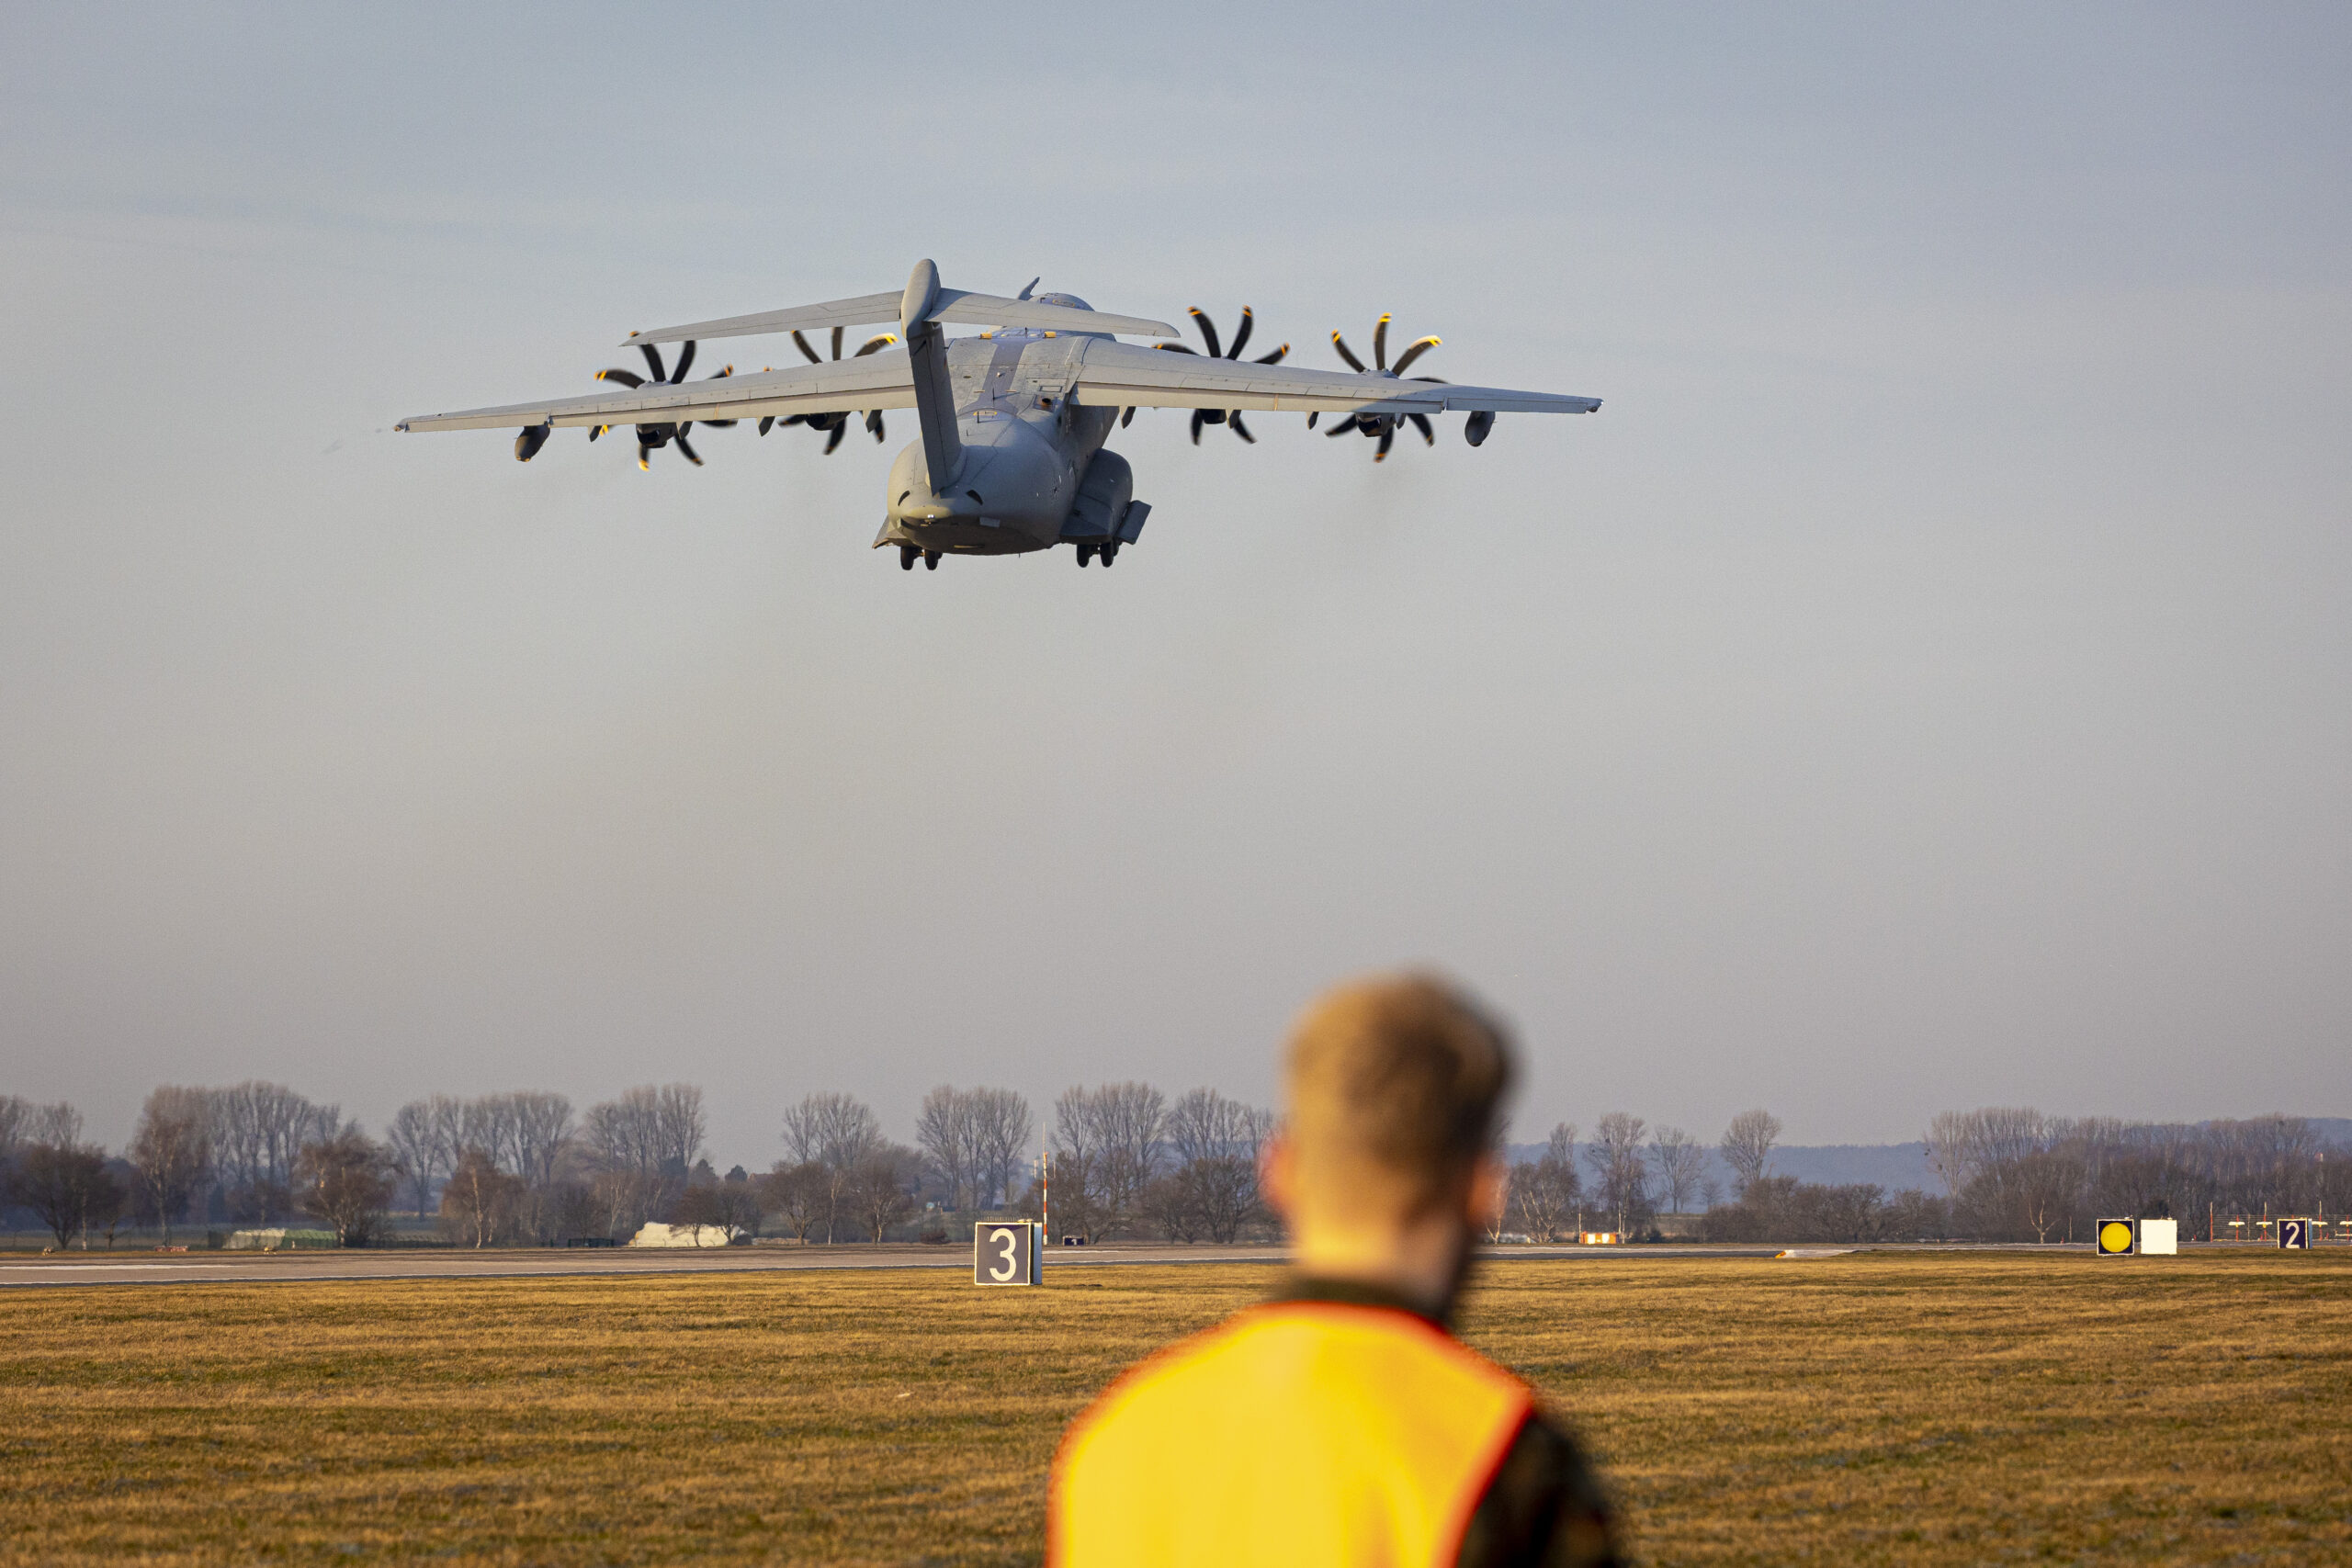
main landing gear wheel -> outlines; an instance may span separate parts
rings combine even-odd
[[[1091,563],[1094,557],[1097,547],[1092,542],[1080,542],[1073,546],[1077,562],[1082,569]]]
[[[900,548],[901,567],[902,570],[911,570],[918,557],[922,553],[916,547],[902,545]]]
[[[928,550],[923,552],[924,566],[927,570],[935,570],[941,558],[940,552],[933,550]]]
[[[1107,569],[1113,564],[1120,547],[1120,543],[1114,540],[1100,546],[1100,558],[1102,565]]]

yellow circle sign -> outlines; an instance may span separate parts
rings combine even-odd
[[[2132,1249],[2133,1237],[2132,1228],[2128,1224],[2119,1221],[2109,1221],[2100,1227],[2098,1237],[2099,1251],[2111,1254],[2128,1253]]]

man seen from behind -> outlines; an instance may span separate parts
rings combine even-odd
[[[1056,1461],[1049,1503],[1048,1561],[1061,1568],[1374,1568],[1601,1567],[1621,1562],[1610,1515],[1589,1466],[1521,1381],[1457,1341],[1447,1327],[1480,1231],[1500,1213],[1505,1174],[1494,1146],[1512,1066],[1504,1032],[1454,987],[1423,976],[1357,981],[1319,998],[1294,1029],[1285,1066],[1286,1121],[1264,1157],[1265,1195],[1290,1228],[1295,1270],[1275,1300],[1242,1312],[1129,1371],[1071,1427]]]

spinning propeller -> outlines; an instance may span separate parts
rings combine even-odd
[[[1195,306],[1188,311],[1205,341],[1208,356],[1238,361],[1253,331],[1253,312],[1246,306],[1229,350],[1222,347],[1218,333],[1205,313]],[[1255,439],[1242,422],[1240,410],[1194,410],[1191,422],[1191,439],[1197,446],[1204,425],[1226,423],[1244,441],[1254,445]],[[1270,354],[1256,357],[1255,364],[1272,364],[1281,361],[1290,350],[1286,343]],[[1194,355],[1197,351],[1180,344],[1163,342],[1153,345],[1166,351]],[[1120,420],[1123,426],[1131,421],[1135,411],[1131,407],[1124,412]]]
[[[775,415],[763,416],[756,429],[763,437],[774,424],[802,425],[830,433],[823,453],[830,455],[842,444],[847,426],[848,413],[840,412],[820,414],[794,414],[778,419]],[[882,333],[870,338],[850,357],[861,357],[899,342],[896,333]],[[863,423],[878,444],[886,439],[882,410],[866,411]],[[797,329],[790,334],[809,363],[826,363]],[[830,337],[832,361],[842,360],[844,328],[836,325]]]
[[[1376,322],[1373,342],[1374,365],[1370,373],[1337,331],[1331,335],[1334,347],[1344,361],[1357,372],[1442,384],[1442,378],[1430,377],[1403,378],[1403,372],[1430,348],[1440,345],[1441,340],[1433,335],[1422,337],[1408,345],[1392,368],[1387,363],[1385,345],[1391,317],[1385,312]],[[1379,439],[1374,461],[1384,461],[1393,446],[1399,415],[1392,414],[1349,414],[1326,434],[1335,437],[1352,431]],[[1401,416],[1412,422],[1430,446],[1434,445],[1434,429],[1427,415],[1415,412]],[[1316,416],[1309,415],[1310,429],[1316,423]]]
[[[594,378],[635,389],[646,386],[682,386],[695,355],[695,344],[690,340],[683,342],[674,373],[667,372],[658,349],[652,344],[638,344],[651,373],[650,379],[627,369],[610,368],[598,371]],[[686,438],[695,421],[671,423],[637,423],[639,469],[650,469],[650,451],[674,442],[680,454],[699,468],[703,463]],[[701,422],[714,428],[729,428],[738,423],[733,420],[709,420]],[[612,426],[601,425],[591,427],[589,440],[594,441]],[[707,378],[718,379],[732,375],[731,364]]]

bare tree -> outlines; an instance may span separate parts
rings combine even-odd
[[[1213,1089],[1201,1088],[1179,1097],[1164,1117],[1165,1144],[1175,1163],[1174,1172],[1146,1185],[1146,1214],[1167,1234],[1188,1242],[1202,1234],[1227,1245],[1261,1213],[1261,1201],[1258,1184],[1258,1156],[1263,1139],[1274,1122],[1272,1113],[1227,1098]]]
[[[756,1236],[766,1213],[767,1192],[763,1182],[751,1180],[739,1165],[721,1179],[695,1182],[681,1195],[671,1215],[673,1224],[717,1226],[728,1232],[730,1242],[739,1235],[748,1239]]]
[[[917,1118],[918,1143],[932,1162],[945,1189],[950,1208],[958,1211],[977,1207],[978,1119],[977,1095],[943,1084],[931,1090],[922,1100]]]
[[[1100,1186],[1095,1174],[1099,1154],[1056,1150],[1046,1166],[1041,1181],[1032,1184],[1031,1194],[1041,1217],[1049,1219],[1054,1235],[1080,1236],[1091,1245],[1107,1233],[1109,1219],[1100,1201]]]
[[[2034,1231],[2037,1243],[2047,1243],[2052,1232],[2067,1221],[2075,1198],[2084,1184],[2083,1162],[2070,1149],[2047,1146],[2029,1153],[2018,1160],[2008,1190],[2020,1221]]]
[[[518,1178],[500,1170],[489,1152],[480,1147],[469,1147],[460,1156],[441,1193],[440,1209],[444,1228],[453,1241],[479,1248],[507,1239],[514,1224],[524,1185]]]
[[[333,1135],[343,1124],[338,1106],[316,1104],[288,1086],[251,1079],[229,1088],[203,1090],[213,1157],[212,1165],[225,1207],[233,1217],[269,1221],[290,1209],[295,1162],[303,1145]]]
[[[703,1092],[700,1087],[673,1082],[657,1090],[656,1115],[663,1161],[682,1171],[693,1166],[703,1148],[707,1130]]]
[[[1014,1184],[1026,1167],[1035,1126],[1031,1109],[1025,1098],[1010,1089],[982,1088],[970,1091],[973,1113],[973,1159],[976,1183],[975,1207],[987,1207],[991,1201],[1008,1205],[1015,1199]]]
[[[1071,1157],[1074,1168],[1083,1169],[1090,1183],[1088,1196],[1106,1234],[1129,1229],[1137,1214],[1141,1193],[1158,1170],[1166,1116],[1166,1100],[1159,1089],[1137,1081],[1068,1089],[1057,1101],[1056,1151]]]
[[[550,1198],[566,1158],[577,1141],[572,1109],[568,1097],[552,1092],[519,1091],[505,1096],[506,1156],[512,1170],[523,1185],[519,1213],[523,1230],[544,1239],[553,1239],[554,1219]],[[699,1089],[690,1089],[695,1098],[695,1118],[699,1123]],[[697,1145],[701,1135],[697,1125],[695,1135]]]
[[[797,1241],[806,1246],[811,1228],[827,1214],[832,1189],[830,1174],[822,1164],[813,1160],[794,1164],[779,1161],[760,1181],[764,1208],[785,1223]]]
[[[207,1096],[203,1090],[164,1085],[150,1092],[127,1154],[168,1244],[173,1219],[181,1213],[200,1188],[212,1162]]]
[[[16,1095],[0,1096],[0,1169],[5,1169],[13,1160],[20,1145],[27,1141],[26,1125],[34,1108],[31,1103]]]
[[[5,1190],[7,1200],[29,1209],[53,1235],[61,1250],[78,1233],[86,1251],[91,1229],[111,1230],[126,1198],[120,1183],[108,1172],[102,1149],[73,1142],[52,1143],[46,1140],[21,1145],[6,1176]]]
[[[479,1126],[469,1123],[466,1101],[451,1095],[435,1094],[425,1101],[435,1146],[445,1168],[453,1168],[458,1156],[468,1146],[483,1146],[479,1136]]]
[[[1521,1162],[1513,1168],[1510,1190],[1510,1212],[1515,1214],[1521,1228],[1536,1241],[1549,1241],[1568,1227],[1582,1189],[1575,1156],[1577,1128],[1563,1122],[1553,1129],[1544,1152],[1536,1160]]]
[[[875,1147],[854,1168],[845,1192],[856,1218],[876,1244],[883,1241],[889,1226],[902,1222],[915,1211],[914,1187],[920,1176],[922,1158],[917,1152],[903,1145],[883,1143]]]
[[[366,1246],[396,1190],[394,1166],[389,1151],[363,1134],[355,1122],[329,1136],[304,1146],[296,1157],[295,1176],[302,1209],[332,1225],[341,1247]]]
[[[784,1142],[795,1164],[818,1163],[828,1173],[824,1219],[827,1244],[831,1244],[855,1173],[885,1142],[877,1118],[867,1105],[842,1092],[811,1094],[785,1113]]]
[[[55,1147],[80,1146],[85,1121],[77,1109],[69,1102],[60,1101],[50,1104],[28,1106],[22,1134],[26,1143],[50,1145]]]
[[[1614,1216],[1619,1233],[1630,1234],[1638,1221],[1646,1219],[1649,1206],[1646,1163],[1642,1147],[1646,1121],[1622,1111],[1612,1111],[1600,1117],[1585,1156],[1598,1181],[1600,1204]]]
[[[1741,1194],[1763,1176],[1768,1157],[1782,1129],[1781,1122],[1768,1111],[1758,1107],[1734,1116],[1718,1146],[1723,1156],[1735,1174],[1735,1195]]]
[[[1687,1199],[1696,1191],[1703,1159],[1703,1150],[1689,1134],[1679,1128],[1660,1126],[1653,1133],[1651,1156],[1660,1186],[1668,1200],[1668,1212],[1678,1214],[1685,1213]]]
[[[594,1186],[605,1205],[611,1235],[635,1229],[652,1214],[665,1211],[684,1185],[706,1134],[701,1090],[690,1085],[634,1087],[613,1100],[592,1106],[583,1120],[582,1136],[595,1172]],[[510,1102],[500,1113],[510,1117],[514,1110]]]
[[[422,1219],[435,1198],[436,1183],[451,1169],[452,1157],[435,1125],[431,1103],[421,1100],[401,1106],[388,1126],[387,1142],[411,1190],[415,1216]]]
[[[1164,1128],[1166,1147],[1180,1168],[1199,1160],[1229,1153],[1241,1135],[1246,1106],[1227,1098],[1215,1089],[1203,1087],[1187,1092],[1168,1107]]]

